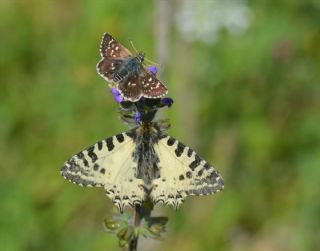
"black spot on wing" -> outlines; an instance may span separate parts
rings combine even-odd
[[[191,156],[193,152],[193,150],[189,148],[187,154],[188,157],[192,157]]]
[[[98,171],[99,167],[99,166],[96,162],[93,167],[94,171]]]
[[[208,162],[206,162],[204,166],[205,169],[208,170],[212,168]]]
[[[83,164],[87,167],[89,167],[89,163],[88,163],[87,159],[83,158],[82,161],[83,159]]]
[[[115,147],[113,143],[113,137],[110,137],[105,140],[108,150],[108,151],[112,151],[114,148]]]
[[[185,146],[185,145],[179,142],[175,151],[176,156],[179,157],[181,156],[184,150]]]
[[[97,155],[94,153],[95,147],[96,146],[92,146],[88,148],[87,151],[88,156],[90,157],[93,163],[97,160]]]
[[[202,169],[198,171],[197,176],[200,177],[202,176],[204,169]]]
[[[101,150],[103,146],[103,142],[101,141],[97,142],[98,151],[99,150]]]
[[[201,158],[197,155],[195,155],[195,160],[192,162],[191,162],[189,166],[192,171],[194,171],[194,170],[198,165],[199,167],[200,161],[201,163]]]
[[[77,155],[78,158],[81,159],[85,156],[84,155],[83,152],[79,152]]]
[[[175,142],[175,139],[171,137],[169,137],[167,143],[168,146],[172,146]]]
[[[116,137],[119,143],[122,143],[124,141],[124,137],[123,134],[117,134]]]

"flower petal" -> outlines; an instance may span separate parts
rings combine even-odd
[[[121,95],[118,89],[113,87],[111,89],[111,93],[114,95]]]
[[[151,66],[153,65],[147,67],[147,68],[149,72],[155,76],[156,75],[158,71],[156,66]]]
[[[124,98],[123,97],[119,91],[119,90],[113,87],[112,89],[111,87],[111,92],[114,97],[115,101],[119,103],[123,101]]]
[[[172,99],[169,97],[165,98],[164,97],[161,101],[162,103],[168,107],[171,107],[174,102],[173,99]]]
[[[134,116],[135,121],[140,122],[141,120],[141,113],[137,111]]]
[[[122,95],[121,94],[119,95],[114,95],[114,97],[115,101],[119,103],[123,101],[123,99],[124,99]]]

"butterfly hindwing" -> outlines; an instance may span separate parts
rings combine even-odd
[[[122,133],[99,142],[74,156],[64,164],[61,173],[66,179],[76,184],[83,186],[91,186],[104,187],[107,195],[120,209],[122,211],[123,207],[127,205],[132,206],[139,204],[144,200],[145,194],[143,187],[143,181],[135,177],[137,166],[133,159],[133,153],[135,149],[135,142],[126,133]]]
[[[130,75],[130,78],[126,79],[123,81],[119,81],[118,86],[119,91],[123,95],[125,99],[130,101],[135,102],[141,98],[142,96],[148,98],[159,98],[165,96],[167,93],[167,88],[156,78],[153,75],[142,69],[140,73]]]
[[[219,173],[207,162],[197,155],[196,152],[169,136],[166,136],[158,141],[154,148],[159,158],[159,162],[158,164],[160,172],[160,178],[153,180],[153,189],[151,193],[151,197],[154,203],[172,204],[176,208],[181,204],[187,195],[206,195],[216,193],[222,190],[224,186],[223,180]]]
[[[158,79],[151,74],[145,70],[141,73],[140,77],[141,85],[141,91],[143,96],[147,98],[159,98],[165,96],[168,92],[168,91],[165,85],[161,83]]]
[[[109,82],[114,82],[115,75],[116,75],[121,65],[122,61],[122,60],[110,58],[107,59],[103,58],[97,65],[97,72],[105,79]]]
[[[128,100],[132,102],[139,100],[142,95],[141,88],[141,84],[140,79],[138,74],[133,74],[128,80],[124,81],[120,81],[117,86],[119,91],[126,101],[127,100]]]

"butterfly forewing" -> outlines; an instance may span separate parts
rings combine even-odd
[[[160,202],[164,204],[171,204],[176,208],[181,204],[187,195],[206,195],[216,193],[222,190],[224,186],[223,180],[219,173],[207,162],[197,155],[196,152],[169,136],[168,136],[160,140],[154,147],[155,151],[160,159],[158,164],[160,172],[160,178],[153,180],[153,188],[151,195],[152,200],[156,203]]]
[[[120,68],[125,59],[132,57],[132,56],[129,50],[128,50],[122,45],[113,38],[110,34],[106,33],[105,33],[102,40],[100,48],[100,52],[102,59],[98,62],[97,67],[97,72],[105,79],[110,82],[115,82],[114,79]]]
[[[129,50],[122,45],[109,34],[107,33],[105,33],[102,40],[100,48],[100,51],[101,57],[106,58],[111,58],[120,59],[122,60],[132,55]]]
[[[122,133],[99,142],[74,156],[64,164],[61,173],[66,179],[76,184],[83,186],[102,186],[106,191],[107,196],[122,210],[125,205],[133,206],[136,204],[140,204],[144,200],[145,194],[143,187],[143,181],[135,177],[137,166],[133,159],[132,154],[135,148],[135,142],[126,133]]]

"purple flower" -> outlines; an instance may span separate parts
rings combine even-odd
[[[141,120],[141,113],[137,111],[134,116],[135,121],[140,122]]]
[[[173,99],[172,99],[168,97],[166,98],[164,98],[161,100],[162,104],[163,104],[169,108],[170,107],[171,107],[174,102]]]
[[[155,76],[156,76],[156,75],[158,71],[156,66],[151,66],[153,65],[147,67],[147,68],[149,72]]]
[[[111,90],[112,95],[113,95],[116,102],[119,103],[123,101],[123,97],[119,91],[119,90],[113,87]]]

